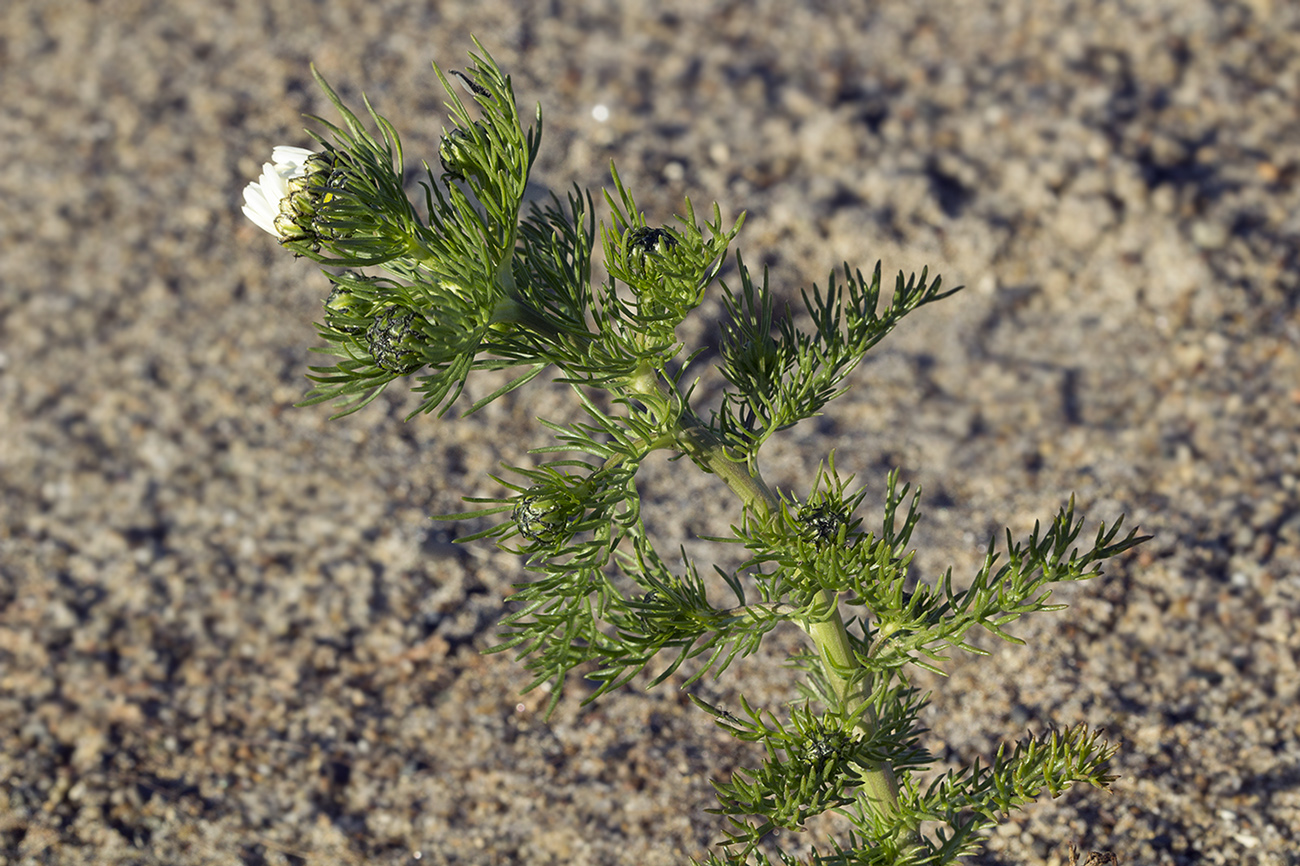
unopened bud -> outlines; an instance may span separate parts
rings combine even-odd
[[[475,141],[474,135],[466,129],[457,126],[444,135],[439,145],[439,159],[445,173],[453,179],[464,180],[467,174],[476,175],[480,172],[479,163],[472,158]],[[486,135],[486,128],[476,121],[475,126],[480,135]]]
[[[624,240],[628,261],[644,262],[648,255],[661,255],[670,249],[678,245],[678,240],[670,231],[662,228],[643,226],[638,226],[630,229],[627,233]]]
[[[423,365],[423,360],[419,352],[418,332],[412,327],[413,314],[395,306],[386,309],[376,316],[366,332],[367,347],[376,364],[387,371],[403,375],[413,373]]]
[[[848,522],[846,515],[828,503],[822,503],[816,506],[801,508],[798,514],[798,520],[803,530],[810,539],[819,544],[829,544],[837,541],[841,528]]]
[[[513,509],[512,517],[521,535],[531,540],[546,543],[555,541],[563,536],[567,527],[579,514],[562,499],[544,490],[537,493],[531,493],[520,498]]]

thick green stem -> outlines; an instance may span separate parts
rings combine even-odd
[[[727,456],[723,442],[703,424],[688,406],[684,406],[678,422],[677,445],[701,467],[719,476],[756,513],[766,516],[779,507],[779,501],[757,472]],[[816,646],[822,660],[824,673],[833,688],[842,713],[851,714],[861,709],[869,697],[854,682],[854,673],[860,666],[854,655],[846,627],[838,609],[838,598],[823,590],[818,606],[829,614],[818,621],[801,624]],[[893,815],[898,809],[898,783],[892,767],[886,762],[858,766],[862,783],[872,804],[884,815]],[[858,716],[857,726],[864,736],[870,736],[875,723],[875,713],[869,707]]]
[[[817,622],[803,624],[805,629],[817,647],[823,662],[823,670],[834,691],[842,712],[850,714],[861,709],[869,697],[858,687],[852,684],[852,674],[859,666],[854,654],[835,598],[823,590],[821,600],[830,610],[830,617]],[[873,805],[884,815],[891,815],[897,810],[898,794],[898,782],[892,768],[887,762],[859,765],[862,783]],[[868,707],[859,717],[857,727],[863,734],[869,736],[876,720],[874,712]]]
[[[777,498],[757,472],[751,472],[748,467],[727,457],[723,443],[687,408],[679,420],[680,431],[676,443],[701,467],[721,478],[743,501],[757,513],[767,515],[780,505]]]
[[[627,390],[641,399],[658,405],[662,417],[668,414],[670,405],[680,406],[675,428],[660,447],[671,447],[681,450],[703,469],[720,477],[741,499],[743,503],[761,515],[767,515],[779,506],[779,500],[756,472],[751,472],[748,467],[731,459],[726,455],[723,441],[702,422],[676,390],[664,384],[657,369],[648,362],[644,362],[628,382]]]

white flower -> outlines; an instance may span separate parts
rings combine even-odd
[[[288,181],[307,174],[306,162],[313,155],[312,151],[304,148],[288,146],[278,146],[273,149],[272,162],[264,163],[260,179],[247,185],[244,190],[243,213],[257,225],[269,233],[283,239],[285,235],[276,227],[276,221],[281,212],[281,202],[289,192]]]

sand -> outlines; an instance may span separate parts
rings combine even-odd
[[[566,391],[539,384],[470,417],[402,419],[415,403],[398,387],[358,415],[331,422],[324,407],[298,409],[326,280],[239,214],[240,193],[276,144],[306,144],[301,114],[330,112],[308,70],[312,62],[353,102],[363,90],[403,133],[410,168],[434,156],[446,117],[430,61],[457,68],[476,34],[512,76],[521,106],[543,105],[547,129],[534,181],[539,191],[606,185],[612,157],[651,221],[667,222],[684,201],[749,215],[737,246],[788,300],[841,265],[938,272],[966,291],[909,319],[853,375],[849,394],[765,449],[762,468],[773,485],[801,492],[828,453],[869,488],[872,513],[891,467],[925,490],[916,577],[973,574],[988,538],[1008,527],[1020,537],[1074,496],[1091,529],[1122,514],[1156,538],[1096,580],[1059,591],[1069,609],[1018,624],[1024,647],[980,639],[990,656],[953,656],[947,679],[919,678],[934,693],[926,742],[942,765],[988,757],[1024,731],[1088,721],[1118,744],[1113,792],[1078,791],[1031,806],[992,836],[979,864],[1065,864],[1069,845],[1115,853],[1123,864],[1300,864],[1300,508],[1300,318],[1300,7],[1284,2],[663,2],[170,2],[13,0],[0,10],[0,249],[0,864],[670,864],[702,856],[721,831],[709,782],[758,757],[716,730],[672,682],[647,693],[638,683],[584,709],[580,681],[548,722],[523,666],[507,654],[485,656],[519,562],[487,545],[450,545],[473,528],[428,520],[500,489],[486,475],[548,440],[535,418],[575,419]],[[718,481],[657,457],[647,463],[640,492],[655,536],[708,564],[736,506]],[[777,705],[795,694],[779,661],[801,638],[784,630],[726,677],[693,687],[706,698]],[[682,333],[690,345],[717,337],[717,293]],[[701,411],[717,391],[705,376]]]

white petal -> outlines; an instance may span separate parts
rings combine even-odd
[[[247,185],[244,191],[244,197],[245,203],[242,210],[247,217],[262,229],[278,237],[279,235],[274,226],[274,218],[278,212],[278,208],[273,209],[268,201],[260,184],[255,182]]]
[[[286,179],[281,166],[265,163],[263,167],[263,172],[260,180],[260,184],[267,198],[278,208],[279,200],[287,194],[288,190]]]
[[[306,159],[313,155],[313,151],[305,148],[280,145],[273,149],[272,160],[277,164],[292,164],[300,166],[305,163]]]

